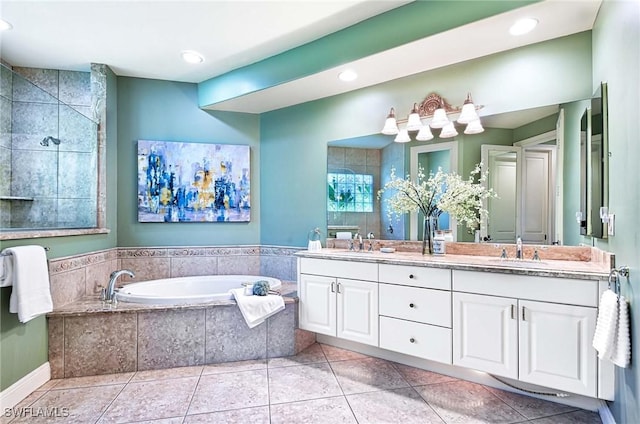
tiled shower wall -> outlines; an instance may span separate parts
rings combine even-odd
[[[380,178],[381,150],[377,149],[365,149],[338,147],[330,146],[328,149],[328,170],[340,172],[345,169],[350,170],[357,174],[368,174],[373,175],[374,187],[374,197],[373,212],[328,212],[328,217],[327,221],[329,226],[358,226],[361,234],[366,234],[372,231],[377,238],[379,236],[381,227],[380,204],[377,200],[376,194],[380,188]]]
[[[196,247],[156,248],[117,248],[70,257],[49,260],[49,270],[54,309],[85,297],[98,294],[101,287],[106,287],[111,272],[120,269],[130,269],[136,274],[135,281],[143,281],[152,279],[204,275],[246,274],[267,276],[293,282],[297,280],[297,260],[294,254],[299,248],[260,246],[245,246],[241,247]],[[128,276],[122,276],[122,283],[133,282]]]
[[[34,199],[30,200],[2,200],[0,205],[4,221],[0,223],[3,228],[49,228],[96,227],[97,141],[97,124],[90,119],[92,113],[91,72],[82,72],[27,68],[12,68],[16,75],[3,68],[2,73],[2,111],[10,110],[9,114],[2,114],[1,126],[2,133],[0,162],[3,170],[2,180],[6,181],[0,188],[0,195]],[[50,136],[60,140],[59,146],[50,141],[46,146],[43,140]]]

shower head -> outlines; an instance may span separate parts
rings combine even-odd
[[[47,136],[40,141],[40,145],[43,146],[49,146],[49,142],[51,142],[55,145],[59,145],[61,142],[61,140],[57,138],[55,138],[51,136]]]

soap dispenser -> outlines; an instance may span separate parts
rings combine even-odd
[[[522,240],[520,236],[517,237],[516,246],[516,259],[522,259],[523,257],[523,245]]]

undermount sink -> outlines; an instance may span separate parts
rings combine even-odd
[[[490,259],[489,262],[493,264],[500,264],[509,267],[538,267],[548,265],[545,261],[529,259],[511,259],[497,258],[495,259]]]

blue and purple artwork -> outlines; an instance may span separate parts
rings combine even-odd
[[[250,222],[250,147],[245,145],[234,145],[138,140],[138,222]]]

